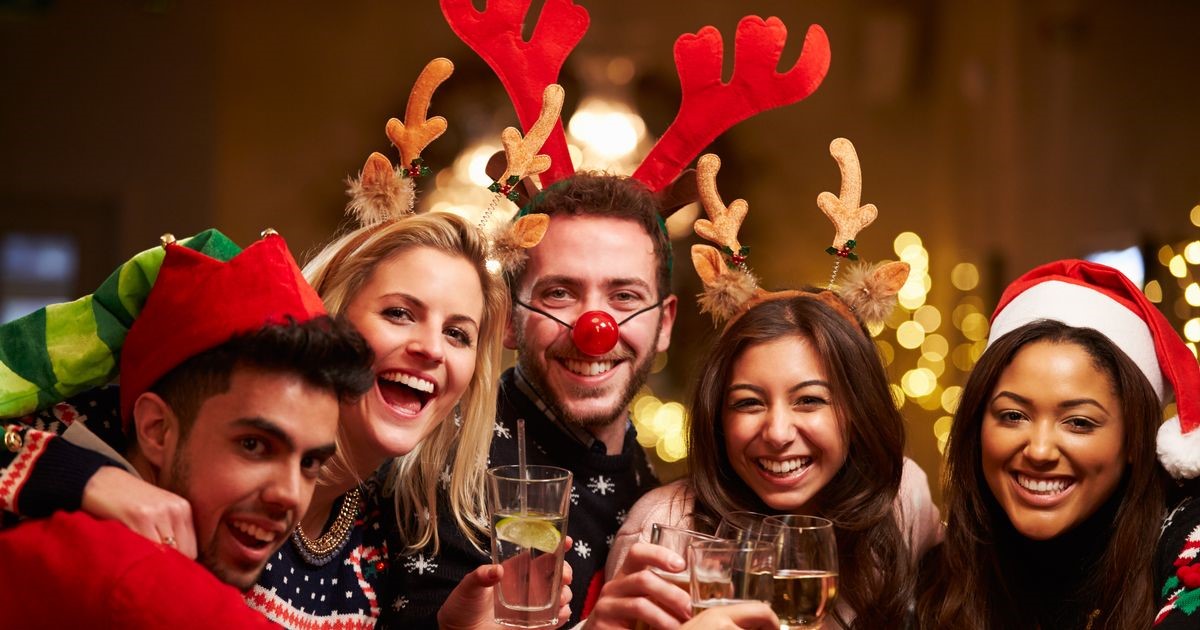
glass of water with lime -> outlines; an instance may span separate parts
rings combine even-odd
[[[493,562],[502,566],[504,572],[500,583],[495,589],[495,615],[497,623],[510,627],[533,628],[557,625],[570,491],[572,484],[572,472],[562,468],[530,465],[524,466],[511,465],[491,468],[487,471],[488,507],[491,520],[491,550]]]

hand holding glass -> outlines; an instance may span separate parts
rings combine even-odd
[[[837,552],[832,523],[825,519],[809,516],[787,515],[770,517],[763,521],[762,540],[773,543],[775,550],[775,563],[772,608],[781,620],[781,630],[808,629],[820,628],[825,615],[833,608],[836,599],[838,570]]]
[[[495,589],[495,614],[497,623],[510,627],[533,628],[557,625],[567,522],[572,473],[564,469],[547,466],[525,466],[525,475],[521,475],[520,466],[498,466],[487,471],[488,495],[488,508],[491,520],[491,549],[493,562],[503,566],[504,572],[500,583]]]
[[[697,614],[711,607],[750,601],[770,602],[772,597],[774,548],[763,542],[738,542],[720,540],[693,542],[689,547],[689,557],[693,614]]]

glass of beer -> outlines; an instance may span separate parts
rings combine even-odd
[[[811,516],[786,515],[769,517],[763,522],[762,541],[773,543],[775,551],[774,584],[771,606],[781,621],[781,630],[810,629],[820,628],[823,620],[834,605],[837,593],[838,563],[833,526],[829,520]]]
[[[491,547],[492,561],[503,566],[504,572],[500,583],[495,589],[495,619],[500,625],[523,628],[535,628],[557,625],[567,522],[572,473],[563,468],[530,465],[522,467],[512,465],[491,468],[487,471],[488,509],[491,521]]]
[[[770,602],[772,597],[775,549],[772,545],[758,541],[737,542],[725,540],[692,542],[689,548],[690,582],[693,614],[698,614],[709,608],[751,601]]]

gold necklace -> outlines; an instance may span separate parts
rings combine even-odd
[[[302,527],[298,526],[294,529],[293,541],[297,549],[305,560],[317,566],[322,566],[327,563],[343,548],[349,537],[359,508],[360,491],[356,486],[345,495],[338,514],[328,531],[314,540],[308,538],[304,533]]]

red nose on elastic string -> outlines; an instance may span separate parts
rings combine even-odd
[[[614,318],[605,311],[588,311],[579,316],[572,329],[572,338],[576,347],[582,352],[590,356],[601,356],[612,350],[617,344],[619,337],[619,330],[618,325]]]

